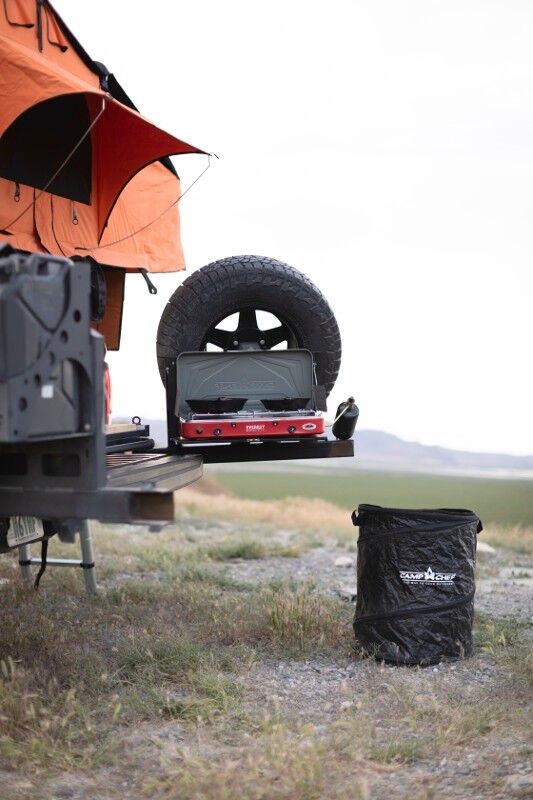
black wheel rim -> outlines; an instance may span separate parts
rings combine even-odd
[[[209,345],[213,346],[225,351],[234,350],[253,350],[292,349],[302,347],[299,338],[293,328],[274,311],[250,307],[238,309],[226,315],[211,326],[202,343],[202,349],[208,349]],[[271,327],[261,327],[258,322],[257,314],[263,311],[277,318],[278,324]],[[236,313],[238,314],[237,327],[232,331],[225,328],[226,321]],[[280,347],[285,342],[286,348]]]

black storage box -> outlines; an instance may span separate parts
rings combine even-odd
[[[356,636],[365,651],[380,660],[401,665],[429,665],[444,660],[471,656],[475,584],[474,572],[477,534],[483,529],[480,520],[472,511],[456,509],[416,510],[386,508],[363,504],[352,515],[353,524],[359,527],[357,570],[357,597],[354,627]]]

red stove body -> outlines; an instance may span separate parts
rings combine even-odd
[[[246,415],[196,415],[181,422],[181,434],[184,439],[259,439],[270,437],[282,438],[324,435],[325,429],[324,419],[321,415],[308,411],[275,414],[261,413]]]

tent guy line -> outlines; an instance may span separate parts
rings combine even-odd
[[[88,247],[78,246],[74,249],[78,251],[91,252],[104,249],[121,243],[143,232],[159,220],[182,200],[183,198],[203,176],[211,168],[211,157],[219,158],[215,153],[208,153],[207,156],[208,161],[207,165],[178,197],[157,216],[143,226],[121,238],[112,241],[105,244],[93,247]]]

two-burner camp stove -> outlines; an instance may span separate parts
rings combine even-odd
[[[183,453],[201,449],[206,460],[227,460],[229,453],[226,447],[231,446],[232,460],[254,460],[260,455],[256,445],[262,445],[261,452],[271,453],[268,458],[316,457],[323,457],[331,444],[341,446],[341,442],[333,442],[327,431],[322,413],[325,409],[325,391],[316,384],[313,356],[308,350],[242,351],[182,353],[169,367],[167,374],[167,409],[169,446]],[[301,453],[297,446],[298,442],[303,447]]]

